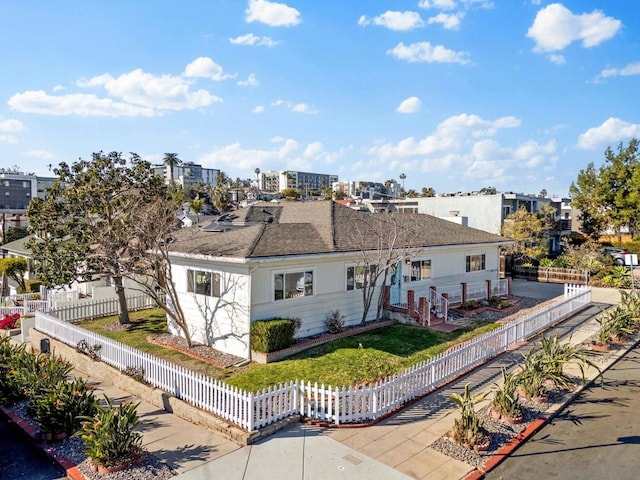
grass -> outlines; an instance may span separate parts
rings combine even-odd
[[[146,339],[150,334],[166,332],[166,322],[164,312],[156,309],[130,313],[132,327],[125,331],[109,331],[104,328],[107,324],[117,322],[116,316],[82,322],[80,326],[140,349],[190,367],[248,391],[255,391],[292,380],[302,380],[340,387],[372,381],[403,370],[432,357],[452,346],[498,327],[496,323],[489,323],[470,329],[445,333],[404,325],[395,325],[344,338],[309,349],[285,360],[267,365],[251,364],[245,367],[223,370],[191,358],[167,348],[151,344]]]

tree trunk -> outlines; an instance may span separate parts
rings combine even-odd
[[[121,276],[114,276],[113,279],[115,286],[116,293],[118,298],[120,310],[119,311],[119,322],[121,325],[130,324],[127,301],[123,284],[123,280]]]

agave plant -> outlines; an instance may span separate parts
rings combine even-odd
[[[571,386],[572,382],[571,378],[566,375],[564,371],[565,366],[569,364],[576,365],[580,371],[583,383],[586,381],[585,372],[585,366],[589,366],[596,369],[601,373],[599,368],[595,363],[590,360],[591,353],[588,349],[566,342],[560,342],[558,335],[556,335],[552,338],[542,337],[540,343],[540,353],[544,367],[545,373],[545,380],[552,380],[558,387],[565,388]]]

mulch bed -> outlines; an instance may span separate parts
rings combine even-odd
[[[167,333],[157,334],[148,336],[147,339],[150,343],[173,349],[191,357],[198,359],[220,368],[228,368],[236,365],[246,360],[241,357],[225,353],[205,345],[199,344],[193,344],[190,348],[183,338]]]

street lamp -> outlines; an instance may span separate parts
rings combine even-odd
[[[399,177],[402,181],[402,195],[404,199],[405,193],[405,184],[404,182],[406,178],[406,174],[402,173],[401,173]]]

